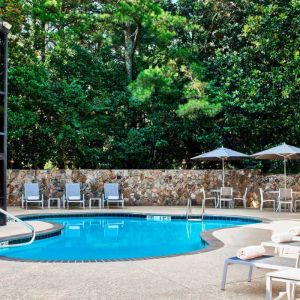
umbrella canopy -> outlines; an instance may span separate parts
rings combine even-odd
[[[248,155],[243,153],[232,150],[233,149],[226,148],[222,146],[221,148],[218,148],[212,151],[196,156],[190,159],[196,160],[211,161],[218,160],[222,160],[222,171],[223,169],[222,178],[222,183],[224,187],[225,171],[225,160],[237,160],[250,157]]]
[[[284,164],[285,187],[286,189],[286,161],[289,159],[300,159],[300,148],[289,145],[285,143],[282,144],[277,146],[254,154],[250,156],[257,158],[255,159],[268,160],[278,159],[283,160]]]

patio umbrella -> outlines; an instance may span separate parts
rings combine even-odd
[[[286,178],[286,161],[289,159],[300,159],[300,148],[289,145],[285,143],[281,144],[281,145],[256,153],[250,156],[257,158],[255,159],[268,160],[279,159],[283,160],[284,165],[284,169],[285,187],[286,188],[287,179]]]
[[[224,186],[225,176],[225,161],[230,160],[237,160],[245,158],[246,158],[250,157],[246,154],[229,149],[222,146],[221,148],[218,148],[212,151],[205,153],[202,154],[192,158],[194,160],[212,161],[217,160],[221,160],[222,162],[222,186]]]

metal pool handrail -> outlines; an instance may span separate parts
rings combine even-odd
[[[192,214],[192,200],[190,197],[187,202],[186,213],[186,219],[189,220],[189,215]],[[205,197],[202,201],[201,212],[201,220],[202,220],[205,213]]]
[[[9,218],[15,220],[13,221],[18,222],[20,223],[30,230],[32,235],[31,239],[28,242],[15,244],[8,244],[0,243],[0,248],[16,247],[20,246],[29,245],[33,243],[35,239],[36,235],[36,232],[33,226],[23,221],[15,216],[0,208],[0,212],[4,214]]]

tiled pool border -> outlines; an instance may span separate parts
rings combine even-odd
[[[150,257],[121,259],[107,259],[85,260],[38,260],[15,258],[0,255],[0,260],[24,262],[45,263],[87,263],[104,262],[139,261],[145,260],[167,258],[188,255],[192,255],[216,250],[224,246],[224,243],[212,234],[216,231],[235,227],[237,226],[231,226],[229,227],[219,228],[201,232],[201,238],[207,245],[206,247],[198,250],[184,253]],[[185,215],[160,214],[150,213],[104,213],[87,212],[85,213],[51,213],[19,215],[18,217],[24,221],[46,219],[46,218],[75,217],[122,217],[147,218],[147,216],[171,216],[172,219],[186,219]],[[241,221],[253,223],[270,222],[270,220],[256,217],[252,217],[231,215],[227,216],[213,215],[204,215],[202,219],[215,220],[220,220]],[[48,223],[52,223],[55,227],[38,233],[36,239],[41,239],[55,236],[60,234],[64,227],[60,224],[47,221]],[[23,237],[19,236],[15,236],[5,239],[11,242],[27,241],[29,237]],[[193,215],[191,219],[201,219],[202,215]]]
[[[51,222],[46,222],[52,225],[52,227],[51,228],[41,231],[37,232],[36,235],[35,240],[38,240],[60,235],[64,227],[62,224]],[[28,242],[31,238],[31,234],[27,233],[16,235],[15,235],[7,237],[4,237],[0,239],[0,243],[3,243],[8,242],[9,245],[13,244],[24,243]]]

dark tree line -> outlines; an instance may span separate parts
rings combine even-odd
[[[9,98],[9,159],[15,168],[42,168],[46,165],[67,168],[171,168],[180,166],[183,159],[222,145],[250,153],[283,142],[300,146],[299,98],[300,92],[300,0],[223,0],[219,1],[211,0],[121,0],[117,1],[65,0],[0,0],[0,17],[13,24],[10,41]]]

